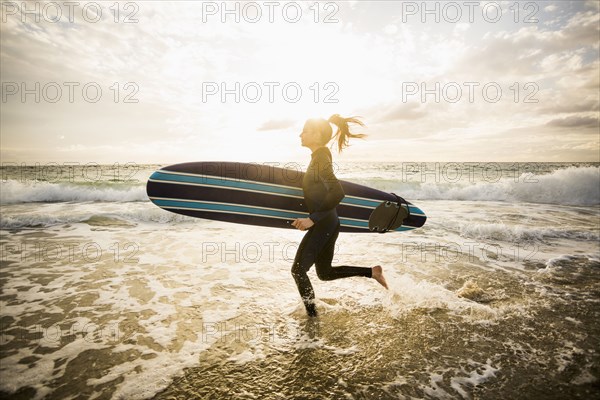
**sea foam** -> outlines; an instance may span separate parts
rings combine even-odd
[[[482,181],[466,182],[449,182],[443,181],[425,182],[415,185],[410,183],[405,186],[400,185],[396,192],[408,199],[437,200],[500,201],[589,206],[600,204],[600,167],[569,167],[562,169],[556,170],[548,174],[538,175],[527,173],[522,174],[517,178],[504,178],[491,182]]]
[[[132,186],[131,185],[110,187],[95,186],[88,184],[64,183],[58,183],[31,181],[23,182],[16,180],[7,180],[0,185],[1,189],[0,194],[0,204],[30,203],[33,202],[88,202],[92,201],[115,202],[123,202],[148,201],[145,186],[139,184]]]

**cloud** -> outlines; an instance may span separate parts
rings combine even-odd
[[[462,57],[457,62],[449,72],[454,76],[475,75],[487,80],[502,79],[536,79],[542,76],[558,76],[563,68],[557,72],[553,63],[543,63],[549,58],[567,57],[575,55],[578,49],[585,49],[588,53],[598,49],[598,38],[600,34],[600,14],[592,11],[577,13],[570,18],[565,25],[556,30],[542,29],[536,25],[521,28],[515,31],[502,31],[494,33],[489,32]]]
[[[595,111],[600,111],[600,104],[598,99],[588,99],[588,100],[576,98],[568,98],[564,99],[560,99],[553,105],[546,107],[541,108],[539,111],[543,114],[552,114],[573,113]]]
[[[260,131],[281,130],[291,128],[298,122],[290,119],[279,119],[277,120],[270,120],[265,122],[260,126],[256,130]]]
[[[550,121],[545,125],[556,127],[581,128],[591,128],[595,127],[600,129],[598,117],[571,116],[567,116],[569,117],[554,119]]]
[[[427,113],[424,106],[420,106],[419,103],[413,102],[408,103],[403,103],[394,105],[389,107],[380,118],[377,119],[378,122],[386,122],[398,120],[415,120],[423,118],[427,115]]]
[[[594,10],[599,11],[600,11],[600,2],[597,0],[586,0],[585,2],[585,6]]]
[[[567,72],[564,60],[556,59],[553,67],[557,72],[561,72],[561,76],[556,79],[546,78],[541,84],[546,87],[537,95],[540,99],[540,106],[537,111],[541,114],[555,114],[589,112],[596,112],[600,111],[600,97],[599,93],[600,81],[600,63],[596,61]]]
[[[0,25],[2,81],[27,82],[98,82],[104,91],[103,102],[91,104],[85,102],[48,104],[22,103],[18,95],[1,106],[2,156],[63,154],[84,159],[94,156],[104,143],[112,144],[111,157],[143,157],[144,161],[168,155],[170,159],[221,157],[229,159],[254,156],[261,151],[256,144],[266,140],[264,132],[283,131],[287,134],[269,135],[269,144],[291,150],[280,155],[286,159],[299,144],[294,125],[310,115],[361,115],[369,126],[370,142],[357,144],[347,157],[366,151],[393,159],[408,143],[435,149],[414,157],[467,159],[490,155],[501,146],[503,160],[512,156],[540,160],[561,149],[548,141],[559,135],[569,135],[562,147],[580,149],[583,158],[597,157],[598,145],[589,138],[600,110],[600,64],[598,60],[599,10],[598,1],[539,3],[548,10],[538,12],[539,24],[515,24],[509,11],[500,23],[421,23],[420,17],[403,24],[400,2],[341,2],[335,16],[341,23],[315,23],[311,3],[303,3],[303,20],[293,24],[282,21],[279,6],[275,23],[221,23],[219,14],[202,24],[199,2],[139,2],[138,24],[115,24],[112,20],[111,3],[101,3],[105,20],[93,24],[81,21],[81,6],[75,8],[76,23],[22,23],[19,15]],[[430,96],[422,103],[418,94],[409,103],[401,101],[403,83],[454,83],[477,82],[476,102],[435,103]],[[263,100],[257,103],[222,101],[221,92],[203,102],[203,83],[226,83],[229,90],[236,83],[256,82],[263,87]],[[134,81],[138,86],[138,105],[112,102],[113,82],[119,82],[122,96],[128,94],[122,84]],[[492,81],[501,83],[504,94],[501,102],[492,104],[481,99],[481,86]],[[289,82],[299,83],[304,93],[299,103],[282,101],[282,86]],[[530,91],[523,85],[535,82],[539,88],[534,97],[540,102],[526,104],[522,100]],[[279,85],[274,90],[274,102],[266,100],[268,90],[262,83],[276,81]],[[515,103],[510,86],[519,82],[521,100]],[[496,137],[501,132],[512,132],[507,143]],[[329,13],[321,7],[321,20]],[[172,146],[164,153],[166,140]],[[339,102],[326,102],[329,96]],[[504,9],[513,2],[502,2]]]

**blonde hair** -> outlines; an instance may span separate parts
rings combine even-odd
[[[355,124],[365,127],[364,123],[358,119],[360,117],[350,117],[346,118],[342,117],[338,114],[334,114],[327,120],[320,118],[309,119],[307,122],[314,126],[320,134],[321,140],[325,146],[329,142],[334,138],[337,138],[338,152],[341,153],[344,148],[349,146],[349,138],[363,138],[367,136],[366,134],[355,134],[350,132],[349,128],[349,124]],[[334,136],[333,134],[333,130],[330,124],[334,124],[338,128]]]
[[[338,152],[341,153],[344,148],[349,146],[349,138],[363,138],[367,136],[366,134],[354,134],[350,132],[349,128],[349,124],[351,123],[359,125],[363,127],[365,126],[363,122],[358,119],[358,117],[348,117],[346,118],[342,117],[338,114],[333,114],[327,121],[337,126],[338,129],[333,137],[337,137],[338,148]]]

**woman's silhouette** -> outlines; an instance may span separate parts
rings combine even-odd
[[[338,237],[340,225],[336,207],[345,196],[343,189],[333,171],[331,151],[325,146],[332,140],[333,131],[330,122],[338,127],[336,134],[339,152],[347,146],[350,138],[361,138],[366,135],[350,133],[348,124],[353,123],[364,126],[362,122],[354,117],[344,118],[335,113],[328,120],[320,119],[307,119],[300,137],[303,145],[312,151],[311,160],[303,178],[303,188],[305,204],[310,214],[308,218],[300,218],[293,221],[292,225],[299,230],[308,230],[303,238],[297,251],[291,271],[309,316],[317,316],[314,291],[307,274],[311,266],[315,263],[317,275],[321,280],[332,280],[355,276],[362,276],[372,278],[388,289],[381,266],[377,265],[371,268],[364,267],[342,266],[332,267],[331,263],[333,258],[335,243]]]

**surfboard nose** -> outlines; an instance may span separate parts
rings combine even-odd
[[[159,178],[160,172],[156,171],[151,174],[151,175],[146,183],[146,193],[149,199],[155,204],[157,204],[156,203],[152,197],[156,196],[155,189],[156,191],[156,186],[153,182]]]

